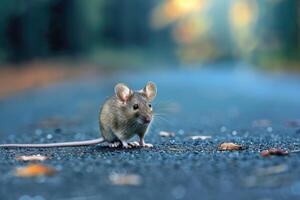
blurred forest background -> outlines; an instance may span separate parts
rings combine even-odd
[[[99,69],[136,69],[172,67],[201,67],[208,63],[225,62],[229,63],[240,62],[249,63],[259,69],[300,72],[300,0],[171,0],[6,0],[0,0],[0,86],[0,95],[13,91],[45,83],[49,81],[63,78],[67,75],[76,74],[76,70],[87,71],[89,65]]]
[[[65,58],[82,58],[100,64],[113,66],[138,65],[142,67],[148,64],[165,63],[166,65],[185,64],[197,65],[203,63],[219,61],[244,60],[261,67],[273,68],[296,69],[300,68],[299,64],[300,32],[300,1],[296,0],[228,0],[224,1],[214,0],[123,0],[18,0],[0,0],[0,63],[17,63],[34,59]]]

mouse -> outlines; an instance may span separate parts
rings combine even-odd
[[[35,148],[64,147],[87,146],[96,145],[107,141],[109,147],[118,147],[120,146],[124,148],[139,147],[153,147],[153,145],[149,143],[145,143],[145,137],[154,118],[154,113],[152,103],[157,94],[157,88],[154,82],[149,81],[143,89],[139,90],[133,90],[123,83],[116,84],[114,88],[114,94],[104,102],[100,109],[99,116],[99,121],[100,137],[96,139],[82,141],[36,144],[1,144],[0,147],[12,147]],[[127,141],[136,135],[139,137],[139,141],[129,142]]]

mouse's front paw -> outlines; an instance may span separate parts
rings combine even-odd
[[[140,142],[140,146],[143,147],[149,148],[153,147],[153,145],[149,143],[145,143],[143,138],[141,138]]]
[[[139,147],[141,145],[137,142],[136,141],[132,142],[129,142],[128,145],[130,145],[132,147]]]
[[[134,147],[131,145],[131,144],[124,141],[122,141],[122,144],[123,148],[127,148],[126,149]]]
[[[144,142],[143,147],[150,148],[154,147],[153,146],[153,145],[149,143],[145,143]]]

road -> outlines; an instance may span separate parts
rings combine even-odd
[[[150,149],[110,149],[103,145],[92,147],[37,149],[0,149],[0,199],[41,200],[54,199],[58,200],[129,199],[235,199],[256,200],[271,199],[300,199],[300,153],[291,153],[287,156],[274,156],[265,158],[259,155],[263,149],[276,148],[292,151],[300,149],[300,77],[295,75],[278,75],[252,71],[245,68],[226,70],[225,68],[201,70],[189,69],[126,73],[122,72],[105,76],[84,77],[37,88],[0,100],[0,143],[34,143],[82,140],[96,138],[99,134],[97,121],[99,107],[104,100],[113,93],[113,87],[118,82],[124,82],[136,89],[142,88],[149,79],[158,85],[158,95],[153,105],[155,111],[158,115],[145,140],[155,145]],[[14,176],[15,167],[26,166],[29,162],[17,161],[15,157],[21,155],[43,154],[51,157],[42,163],[57,169],[56,175],[27,178]],[[218,151],[218,145],[224,142],[232,142],[242,145],[245,149],[238,151]],[[160,137],[160,131],[174,132],[176,137]],[[212,136],[204,140],[194,140],[189,137],[195,135]]]

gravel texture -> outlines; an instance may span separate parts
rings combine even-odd
[[[300,153],[296,153],[300,148],[300,77],[284,75],[273,75],[244,70],[221,70],[190,70],[164,71],[130,74],[121,73],[102,77],[85,77],[25,92],[0,100],[0,143],[38,143],[70,141],[90,139],[98,137],[98,115],[99,107],[104,100],[113,93],[113,87],[118,82],[124,82],[133,88],[140,89],[150,80],[157,82],[158,94],[153,106],[158,114],[145,140],[155,145],[153,148],[111,149],[104,144],[92,147],[37,149],[0,149],[0,199],[39,200],[56,199],[54,200],[133,199],[243,199],[247,200],[280,199],[300,199]],[[36,154],[47,155],[51,158],[41,163],[54,167],[58,172],[52,176],[24,178],[14,176],[14,169],[34,162],[17,161],[15,156]],[[286,156],[278,156],[262,157],[259,152],[271,148],[279,148],[291,152]],[[231,142],[242,145],[244,149],[237,151],[218,151],[218,145],[224,142]],[[160,137],[159,131],[175,132],[175,137]],[[188,137],[197,135],[212,136],[204,140],[194,140]]]

